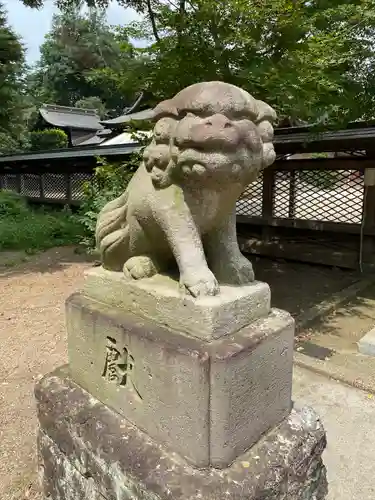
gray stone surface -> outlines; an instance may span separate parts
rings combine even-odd
[[[329,486],[328,500],[374,500],[375,496],[374,469],[374,459],[375,439],[374,432],[375,412],[374,395],[362,391],[341,383],[335,380],[295,366],[294,373],[293,396],[300,404],[311,406],[316,409],[324,424],[327,434],[328,445],[323,455],[323,460],[327,468],[327,474]]]
[[[358,345],[358,349],[361,354],[372,356],[375,356],[375,328],[373,328],[363,337],[359,340]]]
[[[40,470],[45,497],[51,500],[187,500],[200,499],[211,500],[324,500],[327,490],[326,475],[321,456],[326,444],[325,432],[316,414],[310,409],[293,410],[289,417],[276,429],[263,437],[254,447],[224,470],[212,469],[200,470],[192,467],[176,454],[170,454],[122,417],[95,399],[68,378],[63,368],[39,381],[36,387],[36,394],[40,427],[38,447]]]
[[[105,206],[98,217],[96,237],[104,268],[122,273],[137,280],[178,268],[180,284],[183,290],[194,297],[219,294],[219,284],[243,285],[255,280],[252,265],[241,253],[237,242],[235,209],[237,200],[246,186],[257,178],[261,170],[273,163],[275,156],[272,125],[277,115],[271,107],[237,87],[223,82],[203,82],[191,86],[178,93],[173,99],[160,103],[155,110],[156,123],[151,144],[145,149],[142,163],[122,195]]]
[[[294,322],[289,314],[278,310],[271,310],[270,314],[235,333],[210,342],[185,335],[136,316],[117,308],[113,308],[76,293],[67,302],[67,322],[70,369],[73,379],[94,396],[123,415],[157,441],[178,452],[194,465],[224,467],[257,441],[262,434],[279,423],[291,410],[292,365],[294,333]]]
[[[269,314],[271,297],[269,286],[265,283],[255,282],[240,287],[232,286],[222,286],[220,296],[206,296],[195,299],[187,295],[181,297],[178,282],[167,276],[158,275],[136,282],[126,277],[121,273],[109,271],[99,267],[86,271],[83,293],[88,296],[111,306],[130,311],[134,314],[150,319],[160,324],[196,337],[209,339],[231,334],[246,326],[258,318],[265,317]]]

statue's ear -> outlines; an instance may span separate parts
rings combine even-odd
[[[150,173],[152,181],[155,187],[159,189],[164,189],[170,186],[173,182],[171,177],[172,171],[174,168],[174,162],[170,161],[166,169],[162,170],[158,168],[153,168],[151,172]]]
[[[174,117],[178,117],[178,111],[172,100],[165,100],[158,104],[154,109],[154,120],[158,120],[163,117],[170,116]]]
[[[258,115],[256,121],[257,125],[258,124],[264,120],[269,121],[271,124],[275,122],[277,118],[277,116],[276,112],[273,108],[263,101],[257,100],[256,102],[258,110]]]
[[[175,168],[175,164],[171,158],[170,153],[170,148],[169,144],[158,144],[154,141],[144,150],[143,161],[147,172],[148,172],[155,187],[160,188],[165,188],[169,186],[173,183],[172,178],[172,173]]]

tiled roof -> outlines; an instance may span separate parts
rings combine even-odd
[[[116,127],[117,125],[121,125],[127,123],[131,121],[150,120],[154,117],[154,113],[153,109],[147,109],[145,110],[129,114],[125,114],[115,118],[107,120],[100,121],[101,124],[108,127]]]
[[[89,130],[94,130],[94,131],[103,129],[103,127],[99,121],[99,117],[95,110],[70,107],[55,105],[44,104],[39,110],[40,114],[47,123],[56,127]]]

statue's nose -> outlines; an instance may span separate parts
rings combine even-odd
[[[206,118],[204,122],[204,125],[209,128],[210,127],[214,127],[219,129],[226,128],[230,128],[233,126],[232,123],[228,118],[221,114],[216,114],[214,115]]]

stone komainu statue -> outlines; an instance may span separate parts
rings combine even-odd
[[[178,267],[181,286],[193,296],[214,295],[220,291],[218,283],[240,285],[254,281],[253,265],[240,253],[236,233],[236,202],[246,186],[257,178],[260,171],[274,162],[275,154],[272,142],[275,111],[264,102],[254,99],[250,94],[235,86],[221,82],[206,82],[193,85],[179,92],[173,99],[162,102],[154,109],[156,122],[151,143],[144,151],[143,161],[123,194],[106,205],[99,215],[96,232],[97,244],[101,254],[103,267],[113,271],[122,271],[134,279],[140,279]]]

